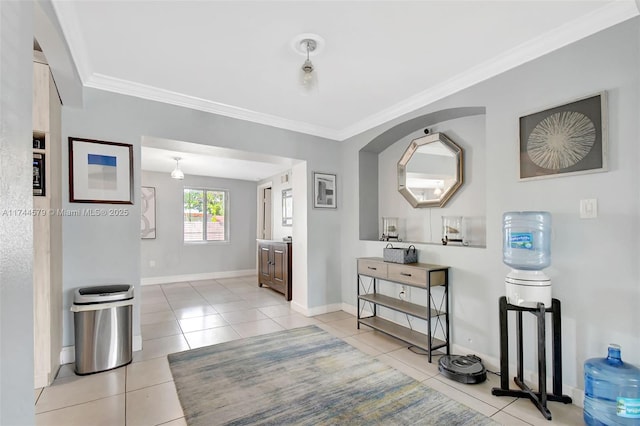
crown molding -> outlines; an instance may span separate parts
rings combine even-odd
[[[79,25],[79,20],[76,13],[74,1],[50,0],[68,46],[79,77],[84,85],[92,73],[92,69],[90,64],[86,46],[82,32]]]
[[[188,108],[261,124],[311,135],[333,140],[337,140],[337,131],[333,129],[271,115],[208,100],[163,89],[108,76],[97,73],[93,73],[85,83],[85,86],[102,90]]]
[[[640,0],[616,0],[590,13],[486,61],[431,88],[408,98],[403,101],[339,130],[284,118],[145,85],[92,72],[91,67],[73,3],[59,0],[51,0],[57,15],[84,86],[212,113],[224,116],[338,141],[343,141],[375,127],[379,126],[509,70],[595,33],[639,15]]]
[[[507,51],[446,81],[349,126],[339,131],[338,140],[343,141],[370,129],[388,122],[486,80],[593,34],[639,15],[640,5],[640,0],[633,1],[615,1],[588,14]]]

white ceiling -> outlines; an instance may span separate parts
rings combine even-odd
[[[169,175],[176,166],[175,158],[180,158],[179,165],[185,175],[210,176],[224,178],[255,181],[259,181],[275,175],[287,173],[295,163],[293,159],[241,151],[231,149],[159,138],[145,137],[142,142],[141,155],[141,170],[165,173]]]
[[[343,140],[584,37],[639,14],[635,0],[425,1],[293,1],[139,0],[51,0],[84,86],[156,100],[337,140]],[[293,163],[288,159],[254,157],[246,153],[202,148],[183,142],[146,139],[142,148],[142,169],[169,173],[175,165],[172,157],[182,157],[181,166],[185,173],[257,181],[286,171]],[[320,52],[312,57],[319,81],[319,90],[309,97],[302,94],[297,81],[304,58],[292,48],[292,41],[302,33],[316,33],[325,41]]]
[[[84,85],[180,105],[338,140],[343,140],[553,50],[638,14],[638,8],[634,0],[504,1],[217,1],[160,0],[149,1],[52,0],[62,28]],[[319,92],[312,96],[302,96],[298,88],[297,75],[304,58],[292,49],[291,40],[300,33],[316,33],[326,41],[322,52],[313,58],[320,82]]]

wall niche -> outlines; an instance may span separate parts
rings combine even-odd
[[[397,217],[399,235],[403,242],[426,244],[442,244],[442,217],[459,216],[464,217],[465,245],[472,247],[486,247],[485,139],[485,107],[462,107],[433,112],[397,125],[378,136],[359,151],[359,221],[360,240],[378,241],[382,234],[382,217]],[[398,190],[397,164],[410,142],[425,135],[425,128],[431,133],[442,132],[463,149],[464,163],[464,183],[444,207],[413,208]]]

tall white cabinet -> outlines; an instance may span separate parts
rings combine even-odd
[[[33,211],[34,255],[33,271],[34,301],[34,388],[44,387],[52,383],[59,368],[62,342],[62,215],[60,211],[62,207],[61,184],[62,180],[61,159],[61,106],[58,94],[46,60],[41,52],[34,51],[33,84],[33,129],[34,139],[43,140],[44,146],[34,147],[34,154],[44,155],[44,196],[33,196]]]

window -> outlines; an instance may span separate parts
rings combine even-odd
[[[228,241],[228,225],[226,220],[227,214],[228,196],[228,192],[223,190],[200,189],[184,188],[184,195],[183,213],[184,231],[184,242],[207,241]]]

